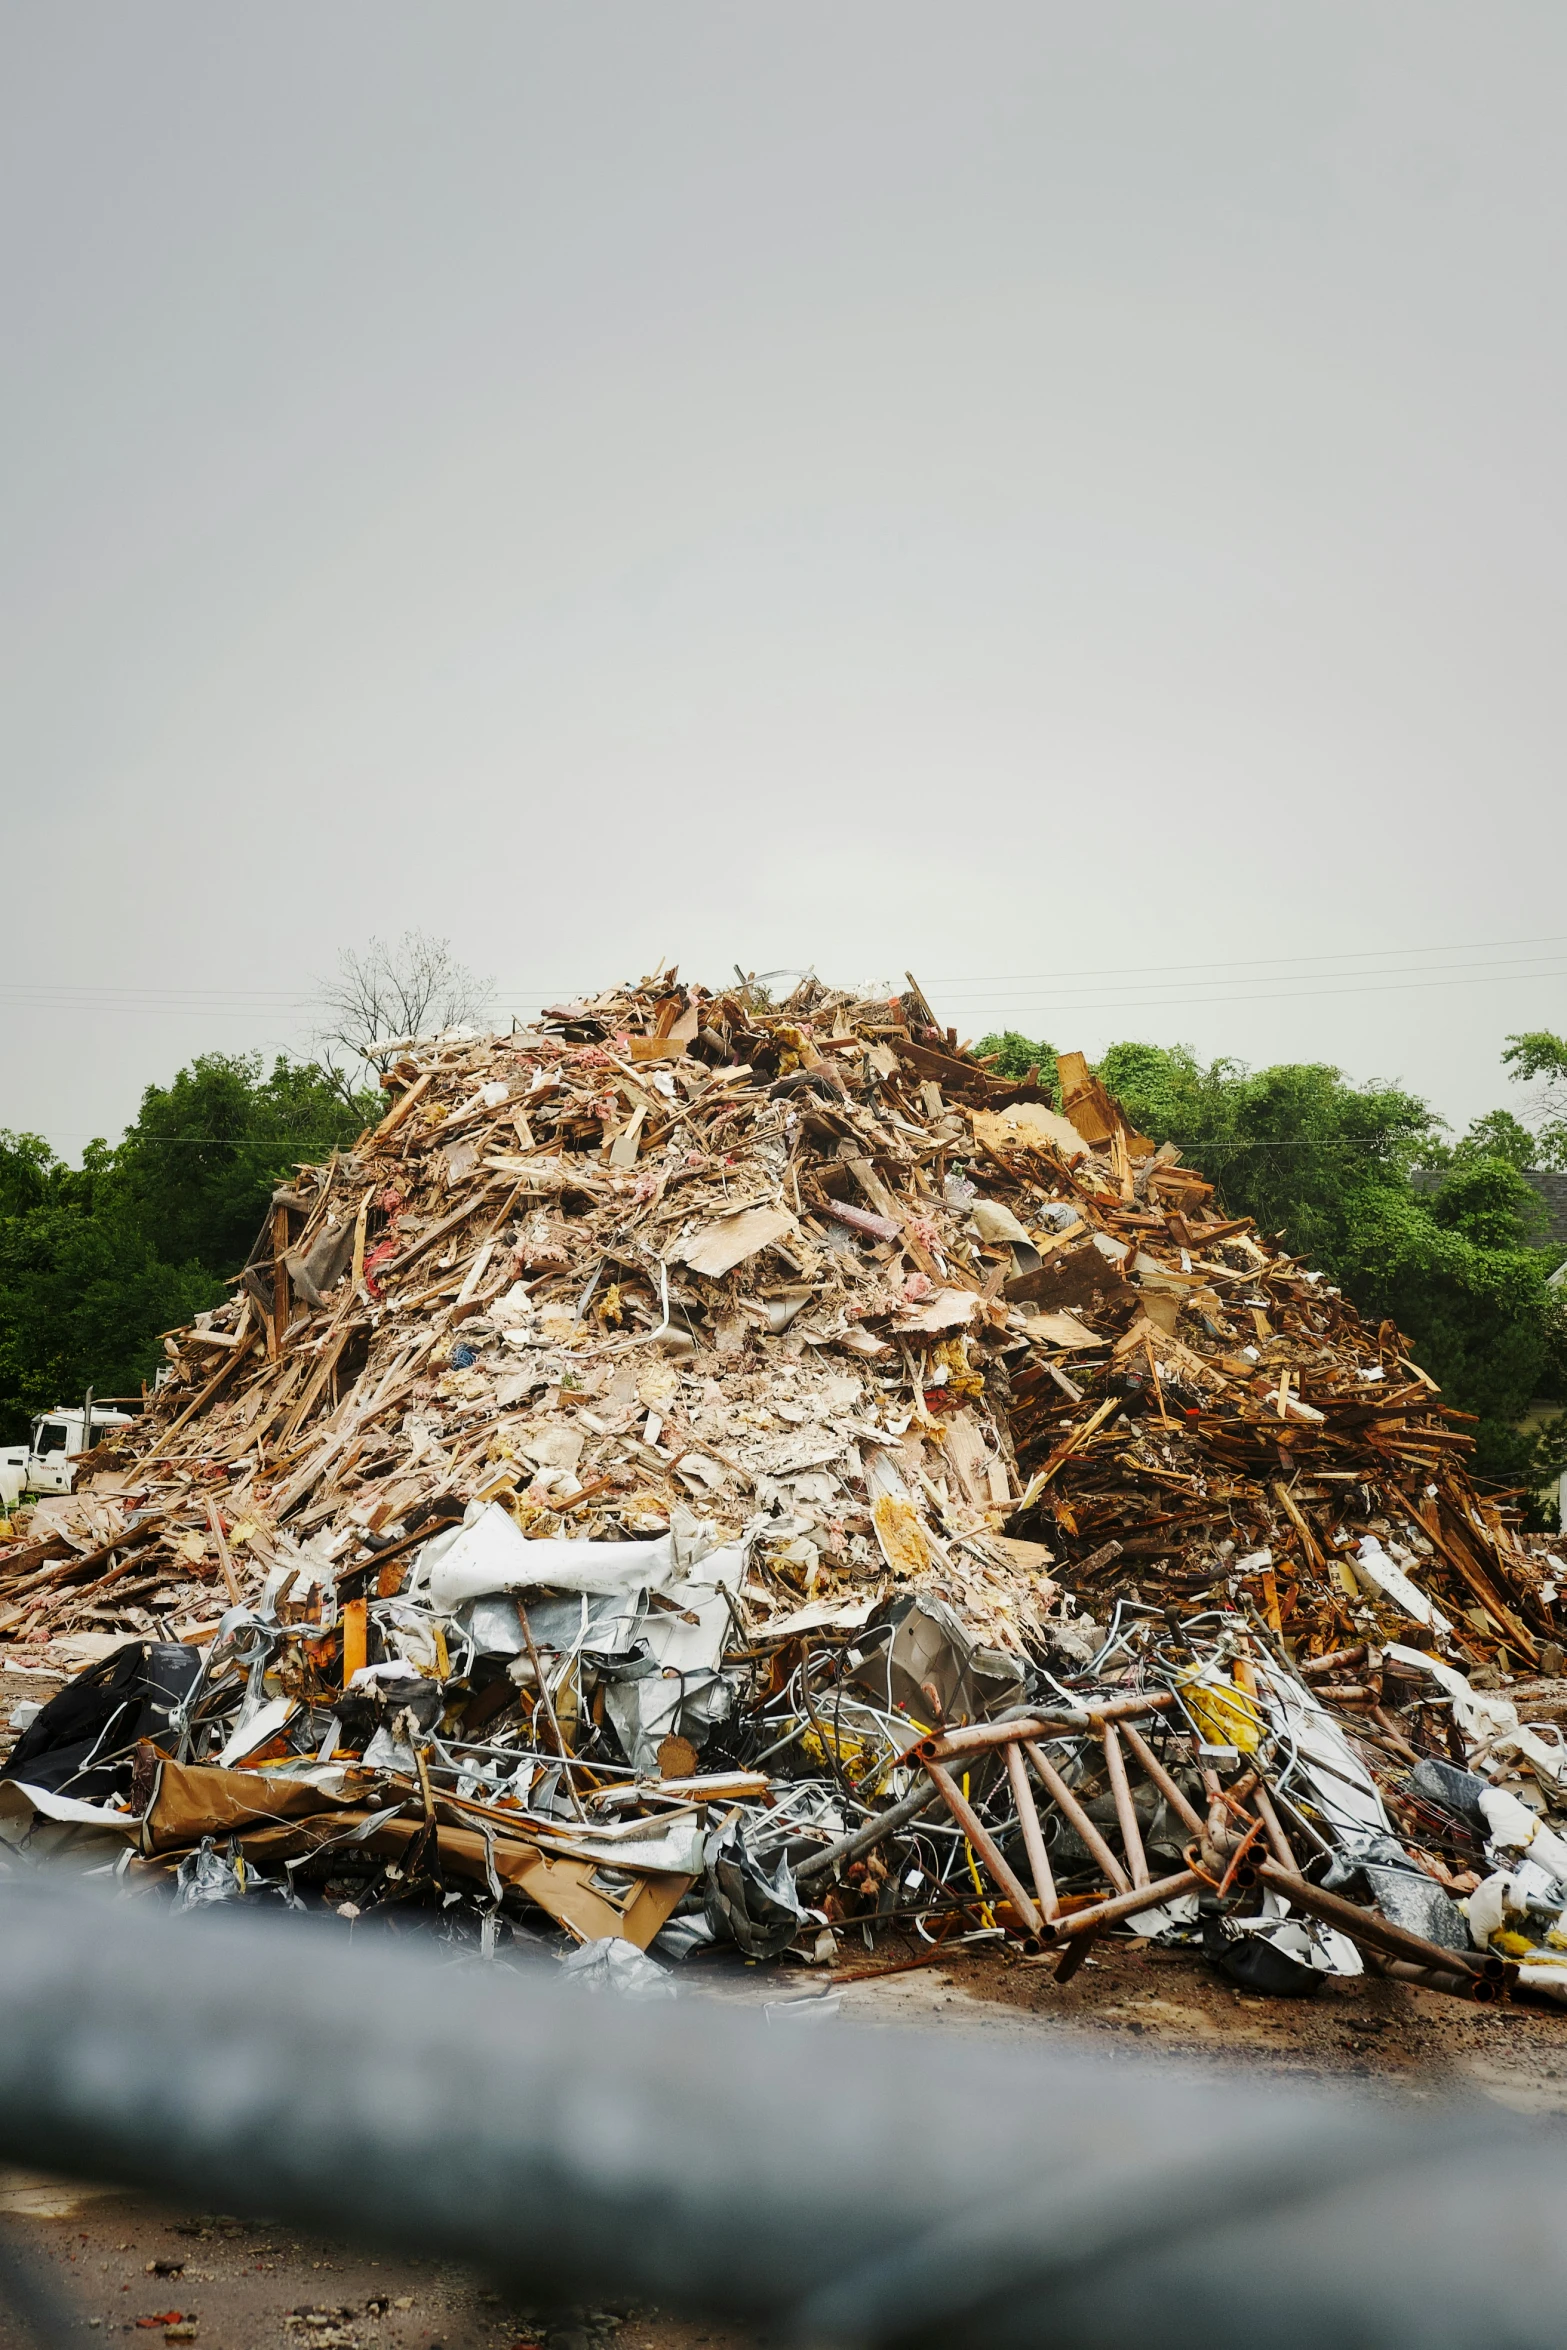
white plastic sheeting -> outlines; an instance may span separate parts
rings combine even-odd
[[[630,1760],[641,1771],[655,1771],[661,1740],[678,1732],[700,1745],[708,1729],[729,1713],[733,1696],[720,1671],[724,1647],[733,1638],[748,1549],[746,1541],[713,1547],[708,1529],[688,1509],[676,1508],[668,1534],[641,1542],[528,1540],[500,1503],[472,1505],[462,1525],[432,1537],[420,1553],[404,1599],[460,1620],[481,1651],[519,1656],[528,1643],[516,1602],[525,1593],[549,1594],[527,1604],[528,1626],[540,1651],[639,1659],[609,1682],[605,1708]]]
[[[425,1595],[437,1611],[452,1612],[468,1601],[491,1595],[542,1587],[578,1593],[625,1596],[639,1589],[662,1590],[675,1576],[673,1533],[645,1541],[623,1542],[574,1541],[556,1538],[529,1541],[498,1501],[483,1506],[472,1521],[432,1538],[421,1550],[408,1588],[410,1596]]]

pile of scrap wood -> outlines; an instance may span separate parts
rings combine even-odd
[[[892,1890],[875,1842],[836,1852],[926,1787],[915,1746],[1031,1703],[1130,1669],[1125,1628],[1202,1617],[1277,1667],[1402,1640],[1454,1673],[1538,1665],[1554,1635],[1552,1571],[1464,1474],[1470,1440],[1391,1326],[1370,1330],[1329,1283],[1217,1208],[1209,1184],[1135,1133],[1077,1055],[1061,1059],[1061,1094],[998,1080],[937,1027],[919,990],[871,1001],[808,982],[784,1003],[678,985],[673,972],[489,1038],[458,1032],[387,1051],[387,1113],[353,1150],[282,1188],[230,1302],[165,1342],[169,1364],[138,1427],[88,1457],[78,1494],[41,1505],[0,1563],[0,1636],[13,1662],[88,1667],[23,1737],[10,1777],[52,1803],[59,1833],[98,1833],[70,1804],[133,1823],[138,1866],[230,1891],[235,1870],[356,1913],[456,1883],[491,1941],[501,1915],[545,1913],[581,1938],[727,1931],[748,1950],[801,1948],[836,1912],[974,1919],[977,1848],[952,1809],[909,1899]],[[791,1876],[828,1855],[836,1891],[811,1913]]]

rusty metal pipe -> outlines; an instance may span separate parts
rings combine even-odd
[[[1362,1643],[1334,1651],[1319,1658],[1307,1660],[1296,1668],[1308,1682],[1341,1668],[1349,1668],[1361,1662],[1367,1653],[1366,1643]]]
[[[1466,1999],[1481,2004],[1495,2004],[1501,1997],[1500,1987],[1479,1977],[1418,1966],[1408,1961],[1383,1959],[1381,1972],[1391,1979]]]
[[[1169,1806],[1194,1834],[1200,1834],[1205,1824],[1203,1818],[1133,1724],[1127,1719],[1120,1724],[1119,1733],[1131,1750],[1145,1774]]]
[[[1263,1824],[1260,1819],[1253,1823],[1235,1849],[1221,1879],[1218,1889],[1221,1898],[1225,1897],[1237,1882],[1242,1882],[1247,1889],[1257,1882],[1256,1865],[1259,1857],[1252,1849],[1257,1838],[1263,1834]]]
[[[1367,1942],[1389,1956],[1443,1972],[1461,1971],[1478,1977],[1483,1971],[1482,1963],[1468,1954],[1451,1951],[1410,1933],[1384,1919],[1314,1885],[1296,1872],[1285,1870],[1271,1860],[1262,1862],[1259,1873],[1264,1881],[1296,1904],[1357,1940]]]
[[[1004,1723],[982,1724],[933,1734],[918,1742],[911,1751],[919,1760],[947,1761],[1026,1739],[1075,1732],[1080,1734],[1090,1727],[1086,1714],[1022,1717]]]
[[[916,1750],[922,1760],[929,1755],[940,1761],[1020,1740],[1038,1739],[1061,1731],[1097,1731],[1101,1723],[1168,1709],[1175,1701],[1173,1691],[1147,1691],[1084,1708],[1079,1712],[1050,1714],[961,1728],[924,1740]]]
[[[1199,1890],[1205,1881],[1196,1871],[1186,1870],[1177,1875],[1118,1894],[1088,1909],[1062,1914],[1050,1923],[1049,1932],[1058,1939],[1076,1940],[1079,1936],[1097,1934],[1110,1925],[1181,1895]]]
[[[975,1812],[941,1763],[924,1758],[927,1770],[952,1815],[999,1888],[1004,1892],[1028,1932],[1039,1933],[1042,1923],[1033,1902]]]
[[[1058,1899],[1037,1810],[1022,1756],[1015,1742],[1006,1747],[1006,1766],[1042,1915],[1048,1923],[1058,1914]]]
[[[793,1873],[797,1884],[812,1882],[818,1877],[830,1874],[835,1867],[859,1856],[906,1826],[938,1799],[938,1789],[929,1782],[919,1786],[888,1811],[877,1814],[860,1828],[840,1838],[822,1850],[809,1856]]]
[[[1236,1840],[1233,1811],[1224,1801],[1222,1794],[1217,1794],[1210,1803],[1204,1827],[1205,1842],[1217,1852],[1228,1853]]]
[[[1116,1721],[1147,1712],[1162,1712],[1170,1709],[1177,1701],[1172,1690],[1152,1690],[1132,1693],[1104,1704],[1094,1704],[1085,1708],[1093,1722]]]
[[[1087,1960],[1098,1937],[1090,1932],[1066,1943],[1058,1962],[1052,1979],[1057,1987],[1064,1986]]]
[[[1100,1733],[1108,1778],[1115,1806],[1127,1866],[1134,1886],[1147,1885],[1150,1875],[1117,1729],[1113,1721],[1101,1723]]]
[[[1261,1771],[1253,1766],[1226,1791],[1215,1772],[1203,1771],[1202,1778],[1208,1801],[1208,1813],[1200,1838],[1202,1865],[1214,1876],[1226,1877],[1229,1864],[1239,1848],[1250,1841],[1261,1824],[1250,1820],[1243,1806],[1261,1780]]]
[[[1024,1740],[1023,1750],[1053,1801],[1115,1887],[1122,1893],[1131,1890],[1131,1882],[1123,1866],[1094,1822],[1090,1819],[1074,1793],[1041,1749],[1033,1742]]]
[[[1262,1821],[1271,1853],[1276,1863],[1292,1872],[1298,1872],[1298,1861],[1279,1820],[1266,1785],[1260,1783],[1254,1792],[1253,1799],[1258,1814]]]

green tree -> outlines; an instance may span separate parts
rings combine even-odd
[[[1566,1464],[1560,1427],[1538,1437],[1522,1434],[1518,1424],[1536,1398],[1559,1391],[1563,1366],[1559,1306],[1546,1284],[1555,1254],[1532,1244],[1540,1219],[1539,1199],[1510,1161],[1478,1158],[1455,1166],[1435,1192],[1366,1192],[1359,1205],[1335,1269],[1346,1290],[1369,1316],[1392,1318],[1409,1334],[1418,1358],[1457,1407],[1478,1415],[1476,1470],[1506,1484],[1538,1485]]]
[[[1540,1143],[1535,1133],[1505,1107],[1476,1117],[1457,1144],[1428,1154],[1427,1164],[1463,1164],[1486,1159],[1503,1159],[1520,1171],[1541,1165]]]
[[[1473,1152],[1455,1158],[1439,1189],[1430,1196],[1430,1212],[1438,1227],[1490,1252],[1517,1251],[1537,1246],[1545,1237],[1549,1221],[1548,1209],[1513,1159],[1505,1155]]]
[[[1015,1083],[1023,1081],[1037,1066],[1040,1084],[1054,1091],[1059,1083],[1056,1047],[1043,1040],[1030,1040],[1014,1029],[985,1036],[974,1049],[978,1057],[990,1061],[992,1074]]]
[[[1533,1154],[1528,1163],[1537,1168],[1567,1168],[1567,1039],[1548,1030],[1510,1034],[1501,1059],[1516,1083],[1541,1082],[1544,1088],[1539,1105],[1544,1117],[1533,1130]]]
[[[116,1155],[116,1173],[140,1229],[159,1256],[169,1263],[196,1262],[223,1275],[239,1269],[255,1239],[273,1187],[289,1179],[298,1163],[313,1163],[356,1141],[375,1105],[376,1096],[343,1097],[318,1065],[277,1058],[265,1076],[261,1056],[212,1054],[199,1057],[164,1087],[150,1085]]]
[[[197,1265],[172,1266],[162,1262],[117,1202],[92,1214],[77,1204],[46,1204],[0,1218],[0,1433],[5,1441],[19,1441],[33,1415],[81,1397],[89,1384],[100,1394],[133,1394],[157,1366],[157,1333],[177,1326],[224,1296],[223,1283]]]
[[[60,1201],[74,1177],[72,1170],[55,1155],[50,1145],[40,1136],[0,1129],[0,1217],[12,1218]]]
[[[139,1115],[117,1147],[96,1140],[73,1169],[35,1135],[0,1133],[0,1439],[24,1437],[29,1417],[94,1388],[100,1393],[132,1393],[157,1368],[159,1335],[219,1301],[257,1236],[272,1189],[295,1169],[355,1140],[377,1105],[375,1096],[344,1097],[318,1065],[278,1058],[267,1073],[259,1056],[208,1055],[144,1094]]]
[[[1406,1194],[1412,1168],[1426,1156],[1438,1123],[1423,1101],[1396,1088],[1352,1086],[1329,1064],[1285,1064],[1255,1072],[1227,1058],[1203,1066],[1187,1048],[1125,1043],[1110,1047],[1097,1071],[1137,1127],[1157,1140],[1178,1143],[1187,1160],[1220,1186],[1233,1209],[1252,1215],[1265,1232],[1285,1231],[1293,1248],[1335,1272],[1366,1189]]]
[[[1535,1487],[1567,1462],[1567,1419],[1535,1437],[1520,1432],[1519,1422],[1536,1399],[1565,1392],[1567,1348],[1560,1297],[1546,1285],[1560,1251],[1541,1247],[1544,1212],[1521,1167],[1538,1163],[1529,1131],[1504,1111],[1478,1121],[1458,1146],[1445,1146],[1428,1105],[1397,1088],[1352,1085],[1326,1064],[1283,1065],[1258,1071],[1226,1059],[1204,1065],[1187,1049],[1124,1042],[1109,1049],[1097,1072],[1143,1132],[1180,1146],[1187,1160],[1220,1186],[1224,1201],[1327,1271],[1369,1320],[1394,1319],[1455,1407],[1478,1415],[1476,1470],[1489,1480]],[[1441,1174],[1439,1183],[1422,1189],[1413,1179],[1422,1167]]]

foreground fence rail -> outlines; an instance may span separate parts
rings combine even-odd
[[[468,2260],[538,2296],[634,2295],[755,2325],[784,2341],[985,2350],[1058,2343],[1146,2350],[1355,2350],[1533,2350],[1560,2338],[1567,2299],[1567,2140],[1486,2109],[1411,2109],[949,2035],[782,2024],[705,1999],[636,2007],[503,1968],[450,1964],[439,1948],[369,1944],[289,1920],[183,1917],[16,1881],[0,1888],[0,2149],[5,2158]]]

